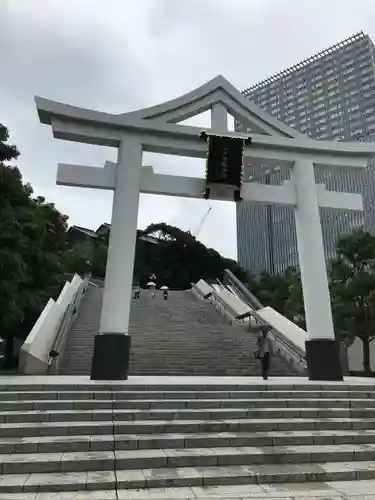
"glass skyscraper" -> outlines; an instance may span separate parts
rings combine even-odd
[[[375,48],[370,38],[361,32],[245,90],[244,95],[279,120],[317,140],[360,141],[375,141]],[[298,266],[298,257],[293,206],[264,205],[243,201],[237,204],[237,230],[238,262],[246,269],[256,275],[265,270],[273,274],[283,272],[288,266]],[[327,260],[335,254],[335,247],[338,236],[361,226],[375,235],[375,165],[373,161],[367,169],[331,169],[315,168],[316,182],[325,184],[328,190],[362,193],[364,202],[364,212],[341,211],[325,208],[320,209],[324,243]],[[280,184],[290,177],[290,170],[284,167],[270,169],[267,165],[253,164],[244,166],[244,179],[259,183]],[[236,123],[236,131],[250,130],[240,123]]]

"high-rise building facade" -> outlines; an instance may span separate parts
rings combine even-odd
[[[361,32],[317,54],[312,57],[245,90],[244,95],[279,120],[317,140],[360,141],[375,140],[375,48],[370,38]],[[238,261],[246,269],[255,274],[262,272],[280,273],[290,266],[298,266],[298,257],[293,207],[264,205],[243,201],[237,204],[237,233]],[[375,164],[371,163],[366,170],[358,169],[339,170],[316,168],[315,172],[316,182],[325,184],[328,190],[362,193],[364,202],[364,212],[350,212],[321,208],[322,230],[327,260],[333,257],[338,236],[361,226],[375,234]],[[266,165],[253,164],[244,166],[245,179],[268,184],[280,184],[290,177],[290,170],[284,167],[270,168]],[[236,122],[236,129],[240,131],[249,130],[243,125]]]

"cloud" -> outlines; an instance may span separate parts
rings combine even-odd
[[[33,98],[35,93],[55,100],[115,113],[120,113],[163,102],[188,91],[221,73],[240,89],[244,88],[362,29],[375,37],[375,13],[372,0],[342,1],[324,0],[304,1],[294,0],[191,0],[187,2],[171,0],[57,0],[48,3],[44,0],[2,0],[0,7],[2,57],[0,87],[0,120],[9,127],[12,141],[22,150],[19,165],[26,179],[32,183],[38,193],[44,195],[70,216],[71,222],[93,228],[110,219],[112,193],[55,186],[57,162],[63,162],[102,165],[106,159],[114,160],[117,152],[113,149],[73,144],[53,139],[50,128],[39,124]],[[187,229],[197,228],[210,203],[202,200],[184,200],[167,197],[141,196],[139,224],[142,228],[150,222],[166,221]],[[205,243],[230,256],[236,256],[235,206],[229,203],[213,203],[213,209],[200,234]],[[145,163],[152,161],[157,171],[187,175],[202,172],[202,164],[194,160],[154,156],[145,158]]]

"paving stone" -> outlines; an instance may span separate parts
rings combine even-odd
[[[37,493],[0,493],[0,500],[37,500]]]
[[[115,452],[116,460],[116,464],[118,469],[129,468],[133,469],[136,468],[140,468],[148,466],[151,467],[163,467],[167,466],[167,455],[163,450],[159,450],[121,450]]]
[[[185,486],[202,485],[202,476],[195,468],[175,468],[173,469],[143,469],[143,473],[146,480],[146,486],[150,488],[154,487]]]
[[[135,489],[142,488],[146,487],[146,478],[143,470],[116,470],[116,476],[117,486],[120,490],[122,488],[131,489]]]
[[[51,492],[72,491],[83,490],[86,488],[87,478],[87,472],[82,472],[78,473],[61,473],[39,474],[30,474],[23,486],[23,491],[28,492],[40,491]]]
[[[269,493],[260,486],[256,485],[236,485],[234,486],[217,486],[197,487],[193,487],[192,489],[196,497],[200,499],[214,499],[251,498],[269,498]]]
[[[0,492],[18,492],[23,491],[24,484],[25,484],[29,477],[29,474],[14,474],[10,475],[0,475]]]
[[[172,500],[176,499],[187,500],[196,499],[196,495],[194,493],[192,488],[175,488],[172,487],[168,488],[154,488],[147,490],[118,490],[118,499],[121,500]]]
[[[36,495],[35,500],[115,500],[119,498],[116,494],[116,490],[106,491],[102,490],[100,491],[81,491],[53,493],[40,493]]]
[[[61,465],[60,469],[62,472],[89,471],[87,470],[93,471],[108,470],[113,469],[114,459],[114,452],[110,451],[102,451],[100,452],[72,453],[64,453],[61,457]]]
[[[375,491],[375,479],[373,480],[368,480],[346,481],[336,481],[332,483],[328,483],[331,488],[341,492],[345,494],[350,494],[354,493],[358,495],[363,494],[367,494]]]
[[[294,498],[309,497],[339,497],[343,495],[339,491],[335,489],[335,483],[308,482],[304,483],[264,484],[261,485],[262,489],[272,496],[286,496],[290,495]]]
[[[344,500],[375,500],[375,495],[353,495],[347,496],[347,494],[344,498],[346,499]]]
[[[87,477],[86,488],[89,490],[97,490],[102,489],[107,490],[116,488],[116,473],[112,470],[107,471],[87,471]]]

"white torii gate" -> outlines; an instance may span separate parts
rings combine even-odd
[[[128,333],[139,200],[140,192],[185,197],[201,198],[205,187],[205,179],[156,174],[151,167],[142,166],[142,151],[202,158],[206,156],[206,145],[200,137],[201,128],[178,124],[182,121],[211,109],[211,128],[206,132],[245,137],[249,135],[228,132],[227,117],[229,113],[251,129],[252,144],[244,149],[244,157],[274,166],[285,165],[291,169],[291,179],[280,186],[244,183],[241,190],[243,199],[255,202],[292,205],[295,209],[297,239],[308,336],[306,354],[310,379],[319,380],[342,380],[339,346],[335,340],[319,211],[319,206],[348,210],[363,210],[362,196],[354,193],[339,193],[326,190],[325,185],[315,183],[314,165],[341,168],[365,168],[370,157],[375,156],[375,145],[368,143],[341,143],[313,140],[273,118],[246,98],[223,77],[218,76],[190,93],[160,105],[123,114],[115,115],[76,107],[36,97],[36,104],[41,122],[51,125],[55,138],[118,148],[118,163],[106,162],[104,168],[59,164],[56,183],[62,185],[114,190],[114,195],[109,246],[100,329],[96,337],[91,379],[127,379],[130,342]],[[211,199],[229,199],[226,194],[215,193]]]

